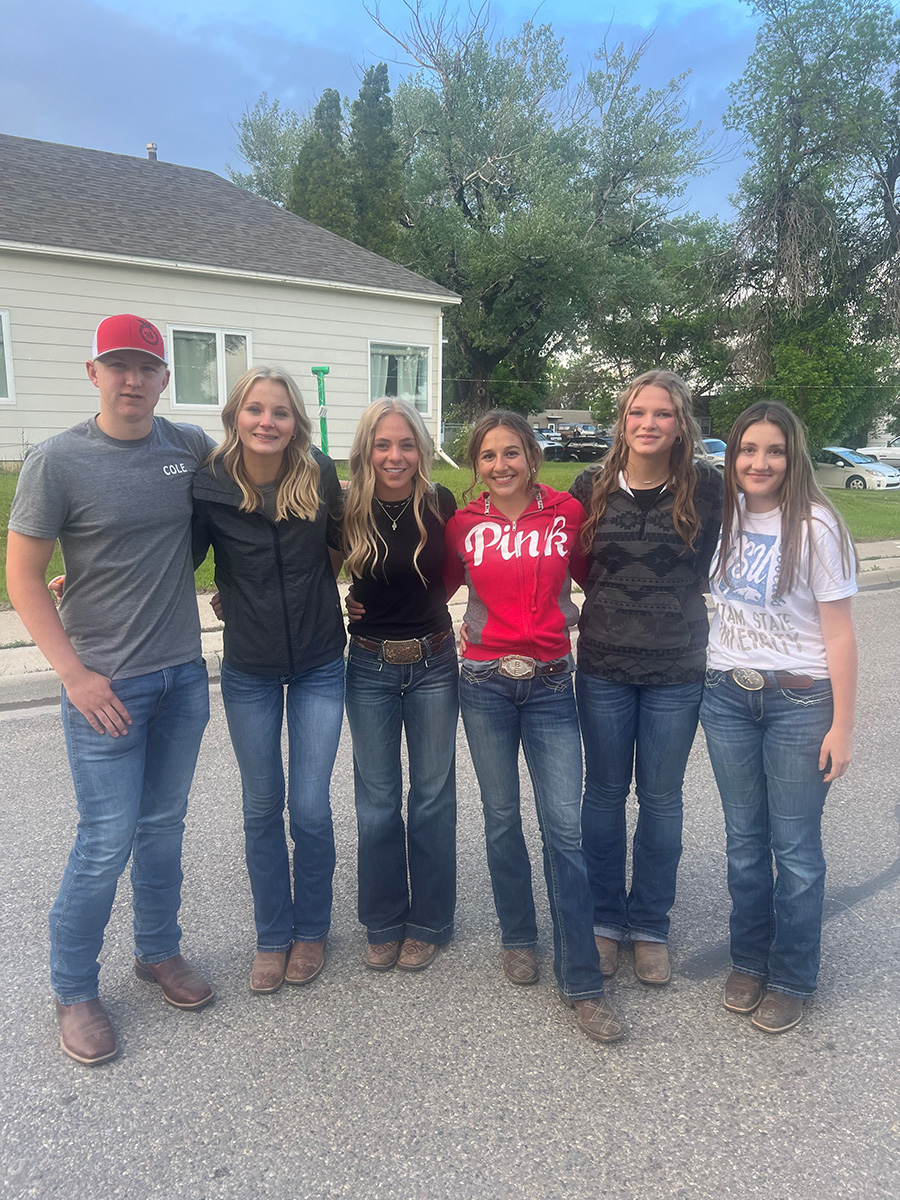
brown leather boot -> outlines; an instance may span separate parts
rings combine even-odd
[[[200,974],[185,961],[180,953],[159,963],[145,964],[135,959],[135,974],[140,980],[158,983],[167,1002],[180,1009],[195,1010],[203,1007],[213,999],[213,990]]]
[[[407,937],[403,942],[397,962],[398,969],[409,971],[418,971],[423,970],[429,966],[435,958],[437,945],[420,940]]]
[[[284,981],[287,961],[287,952],[257,952],[251,972],[250,981],[250,990],[257,993],[273,993],[278,990]]]
[[[321,972],[324,966],[324,953],[325,939],[317,942],[308,942],[298,941],[294,942],[287,965],[285,977],[286,982],[293,985],[304,985],[313,981]]]
[[[401,943],[398,939],[390,942],[380,943],[367,943],[364,958],[364,964],[368,969],[376,971],[390,971],[396,964],[400,953]]]
[[[614,939],[599,935],[593,935],[598,952],[600,969],[604,977],[612,977],[616,973],[618,966],[618,958],[619,942]]]
[[[67,1055],[80,1063],[91,1066],[107,1061],[116,1056],[118,1049],[114,1031],[107,1015],[99,999],[92,999],[67,1006],[56,1000],[56,1010],[60,1033],[60,1046]]]
[[[636,940],[633,942],[635,975],[642,983],[654,986],[662,986],[669,982],[671,975],[667,947],[664,943]]]
[[[760,1004],[763,994],[763,982],[758,978],[732,969],[726,981],[724,991],[724,1007],[731,1012],[745,1015],[754,1011]]]
[[[503,968],[506,978],[513,984],[525,986],[537,983],[539,978],[539,970],[535,950],[530,947],[519,947],[505,950],[503,957]]]

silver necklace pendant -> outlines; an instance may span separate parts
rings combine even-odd
[[[392,531],[396,531],[398,522],[402,517],[414,498],[412,493],[407,499],[399,513],[394,517],[376,495],[374,498],[391,524]],[[397,504],[402,502],[392,502],[390,503]]]

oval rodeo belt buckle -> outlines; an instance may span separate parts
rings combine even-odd
[[[745,668],[734,668],[731,673],[734,680],[743,690],[754,691],[762,690],[765,686],[765,678],[763,674],[755,669]]]
[[[535,660],[529,657],[518,655],[509,655],[501,658],[498,667],[500,673],[514,679],[526,679],[533,678],[535,674]]]

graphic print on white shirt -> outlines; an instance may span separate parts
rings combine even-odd
[[[765,607],[775,585],[780,558],[780,540],[775,534],[769,533],[745,531],[743,537],[733,544],[725,571],[725,578],[718,589],[723,598],[761,607]]]

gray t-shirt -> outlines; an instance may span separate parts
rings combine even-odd
[[[23,463],[8,528],[36,539],[59,538],[67,578],[59,615],[79,657],[88,668],[112,679],[134,677],[193,660],[200,655],[200,629],[193,584],[190,537],[193,476],[214,444],[202,429],[156,417],[151,432],[142,439],[123,441],[105,435],[92,418],[33,447]]]

